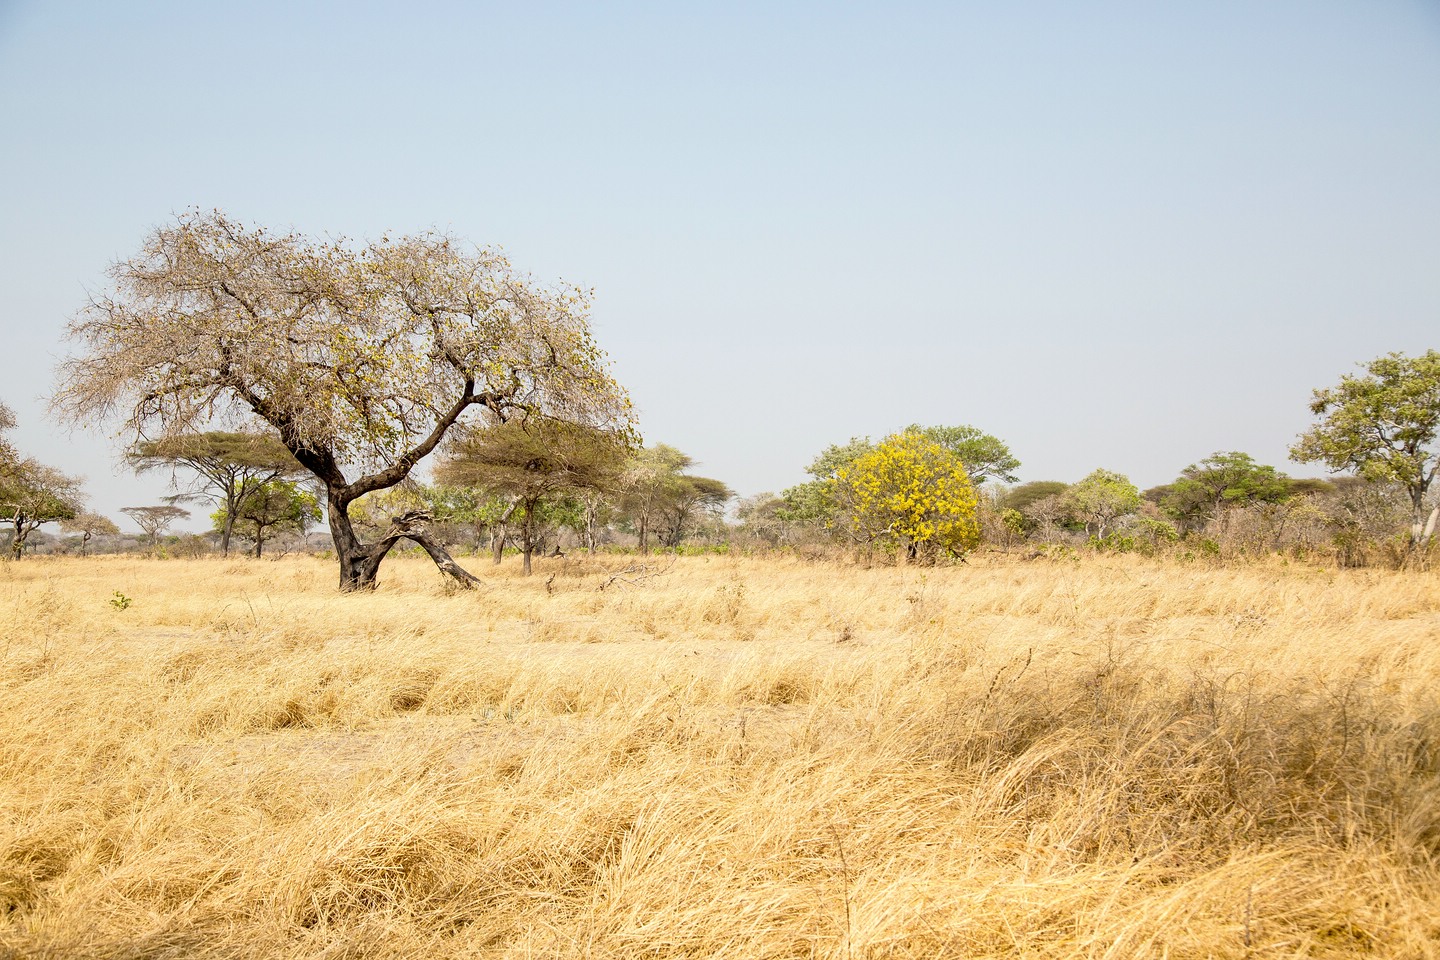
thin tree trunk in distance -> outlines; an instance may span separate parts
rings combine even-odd
[[[533,525],[534,504],[528,501],[525,505],[522,533],[523,541],[523,574],[529,577],[532,573],[532,557],[534,544]]]

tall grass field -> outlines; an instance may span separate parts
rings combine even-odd
[[[31,958],[1000,958],[1440,957],[1440,575],[1263,564],[1212,568],[1119,556],[1025,561],[995,556],[948,568],[875,568],[744,557],[543,559],[531,577],[471,560],[487,584],[473,593],[449,590],[427,559],[392,557],[374,594],[340,596],[333,560],[28,559],[0,565],[0,956]]]

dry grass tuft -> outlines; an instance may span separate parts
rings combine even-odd
[[[1283,564],[1209,570],[1119,557],[1060,563],[975,562],[958,570],[855,569],[779,559],[542,559],[533,578],[486,569],[487,590],[452,594],[425,561],[397,557],[375,595],[338,596],[332,564],[304,557],[273,562],[38,559],[0,565],[0,952],[23,957],[1006,957],[1440,957],[1440,579],[1433,574],[1322,571]]]

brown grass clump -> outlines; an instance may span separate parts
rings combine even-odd
[[[0,566],[0,957],[197,957],[1425,957],[1440,957],[1440,579],[1433,574],[1321,571],[1293,566],[1208,569],[1117,557],[1076,562],[976,560],[962,569],[860,569],[743,558],[546,560],[528,580],[502,566],[476,594],[451,594],[425,561],[396,557],[375,595],[338,596],[332,564],[304,557],[273,562],[34,559]]]

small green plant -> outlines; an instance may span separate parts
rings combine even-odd
[[[117,590],[113,592],[112,598],[108,601],[112,606],[118,610],[124,610],[128,608],[132,605],[133,600],[118,590]]]
[[[1116,532],[1112,532],[1102,537],[1091,536],[1089,543],[1093,549],[1103,552],[1126,553],[1134,552],[1137,548],[1137,543],[1134,537]]]

